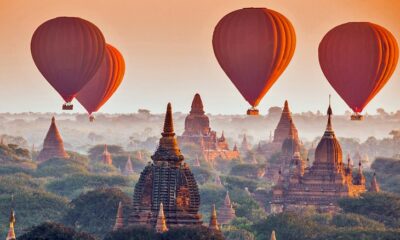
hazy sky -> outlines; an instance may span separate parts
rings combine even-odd
[[[266,113],[269,107],[283,104],[284,99],[289,99],[292,111],[297,112],[320,109],[325,111],[329,92],[333,95],[332,99],[334,111],[342,113],[348,108],[331,87],[324,77],[319,67],[317,51],[319,42],[327,31],[340,24],[351,21],[370,21],[386,27],[400,40],[400,0],[394,0],[247,0],[145,0],[141,1],[119,0],[0,0],[0,112],[44,111],[49,112],[61,112],[62,99],[41,75],[35,66],[30,53],[30,39],[37,26],[49,19],[60,16],[77,16],[93,22],[103,31],[107,42],[117,47],[124,56],[127,68],[124,81],[115,94],[102,109],[103,112],[136,112],[138,108],[146,108],[154,112],[163,112],[168,101],[172,102],[174,111],[188,112],[194,93],[199,92],[203,99],[207,112],[228,114],[235,113],[245,113],[248,105],[221,69],[214,56],[211,42],[213,29],[218,21],[226,14],[234,10],[246,7],[266,7],[284,14],[294,25],[297,37],[297,45],[293,59],[284,73],[263,99],[259,107],[262,114]],[[388,83],[375,99],[364,110],[373,114],[378,107],[383,107],[389,111],[400,109],[400,95],[399,66]],[[82,108],[75,102],[76,111],[83,112]]]

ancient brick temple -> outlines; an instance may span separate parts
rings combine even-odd
[[[235,210],[232,205],[229,194],[228,190],[225,197],[224,204],[219,208],[218,215],[218,222],[223,225],[229,224],[236,216],[235,214]]]
[[[290,172],[290,169],[293,165],[293,163],[297,163],[304,168],[305,162],[301,155],[302,150],[302,146],[297,137],[296,139],[296,134],[295,127],[289,127],[288,130],[288,135],[281,145],[281,149],[278,157],[278,161],[272,163],[268,163],[266,171],[266,178],[276,183],[278,176],[278,172],[281,171],[282,177],[286,180],[288,180]],[[290,125],[294,126],[291,122]]]
[[[329,105],[328,112],[328,122],[324,134],[315,151],[315,160],[310,168],[304,168],[304,162],[300,162],[298,155],[294,156],[290,169],[290,176],[288,180],[280,175],[278,182],[273,189],[273,198],[271,204],[271,211],[274,213],[285,211],[296,211],[308,207],[312,207],[322,212],[338,211],[337,200],[342,197],[357,197],[366,190],[364,177],[360,166],[357,174],[353,177],[352,169],[349,164],[344,164],[342,160],[342,150],[333,130],[331,121],[332,111]]]
[[[273,138],[271,135],[270,137],[272,141],[267,144],[263,146],[260,146],[262,152],[263,152],[269,157],[276,153],[278,153],[281,149],[283,142],[289,137],[289,133],[292,132],[293,137],[295,141],[300,142],[299,140],[298,133],[297,129],[293,121],[293,119],[289,108],[288,101],[285,101],[281,116],[274,133]]]
[[[47,133],[43,143],[43,147],[39,154],[36,161],[43,162],[53,158],[69,158],[69,155],[65,152],[64,147],[63,141],[56,125],[54,116],[53,118],[52,116],[50,128]]]
[[[223,132],[222,131],[221,137],[218,137],[216,132],[211,130],[209,118],[205,114],[202,100],[199,94],[196,93],[192,102],[190,114],[185,118],[185,129],[182,135],[178,137],[178,142],[183,145],[184,144],[194,144],[200,146],[203,152],[204,158],[208,161],[213,161],[218,158],[225,160],[229,160],[237,158],[240,156],[239,151],[235,150],[230,150],[228,143]]]
[[[168,104],[162,136],[159,142],[159,145],[152,157],[153,162],[148,164],[142,172],[134,190],[132,209],[129,215],[129,225],[147,225],[155,227],[160,206],[162,202],[167,226],[172,227],[186,225],[198,225],[202,224],[201,215],[198,213],[200,204],[200,197],[198,187],[194,177],[188,165],[184,161],[184,157],[181,153],[176,140],[173,125],[171,106],[172,105]]]

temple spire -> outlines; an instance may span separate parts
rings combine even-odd
[[[156,226],[155,226],[157,234],[158,233],[164,233],[168,231],[167,224],[166,226],[166,221],[163,208],[163,203],[160,203],[159,212],[157,218]]]
[[[327,111],[328,119],[326,130],[326,132],[333,132],[332,124],[331,122],[331,118],[333,114],[333,112],[331,106],[331,95],[329,95],[329,106]]]
[[[164,126],[162,136],[166,137],[170,136],[174,136],[175,135],[174,130],[172,115],[172,110],[171,103],[168,103],[167,108],[164,124]]]
[[[276,240],[276,237],[274,229],[271,234],[271,236],[270,240]]]
[[[102,156],[102,160],[103,164],[110,165],[112,165],[112,158],[110,152],[108,151],[108,147],[106,143],[104,146],[104,150]]]
[[[163,131],[161,139],[159,141],[159,146],[154,154],[151,158],[155,163],[166,162],[173,162],[176,164],[180,164],[184,159],[178,146],[177,140],[176,140],[174,131],[172,113],[172,108],[170,103],[168,103],[165,118]]]
[[[124,169],[124,174],[127,175],[133,174],[133,167],[130,155],[129,155],[126,163]]]
[[[209,227],[210,230],[219,231],[220,229],[218,225],[217,217],[217,213],[215,208],[215,204],[213,204],[212,210],[210,218]]]
[[[113,228],[113,231],[116,231],[122,229],[124,227],[123,218],[123,207],[122,202],[119,202],[118,208],[117,211],[116,219],[115,224]]]
[[[16,240],[16,237],[14,229],[15,225],[15,215],[13,207],[11,207],[9,222],[9,230],[7,235],[6,240]],[[13,197],[12,195],[12,206],[13,204]]]
[[[37,158],[38,162],[43,162],[48,160],[52,158],[68,158],[69,156],[65,151],[63,141],[56,125],[54,115],[51,120],[51,122],[50,126],[43,143],[43,148],[40,152]]]
[[[229,194],[229,190],[228,192],[227,190],[225,198],[224,203],[226,206],[231,206],[232,205],[231,202]]]
[[[369,191],[372,192],[380,192],[380,187],[376,179],[376,174],[374,171],[373,177],[371,181],[371,185]]]
[[[204,110],[203,103],[201,98],[199,94],[197,93],[196,93],[192,102],[190,114],[196,114],[201,115],[205,113]]]

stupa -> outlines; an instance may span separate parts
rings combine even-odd
[[[168,104],[167,109],[162,136],[157,149],[151,157],[153,162],[148,164],[142,172],[134,190],[133,199],[132,210],[129,215],[129,225],[147,225],[155,228],[161,202],[163,205],[163,209],[167,226],[172,227],[187,225],[202,225],[201,215],[198,213],[200,204],[200,195],[196,181],[188,165],[184,161],[184,157],[181,153],[176,140],[173,125],[171,104]]]
[[[112,165],[112,158],[111,154],[108,150],[108,148],[106,144],[104,146],[104,150],[102,154],[102,163],[108,165]]]
[[[230,198],[229,193],[227,190],[224,202],[224,205],[219,208],[218,215],[218,222],[223,225],[229,224],[232,220],[236,217],[234,208],[233,207]]]
[[[64,149],[64,144],[55,122],[55,118],[53,117],[52,116],[50,128],[47,133],[43,143],[43,147],[39,154],[38,153],[37,161],[39,162],[43,162],[53,158],[69,158],[69,156]]]
[[[117,212],[115,224],[113,228],[113,231],[116,231],[122,229],[124,226],[123,209],[122,201],[121,203],[120,201],[118,207]]]
[[[130,175],[134,173],[133,168],[133,167],[130,155],[129,155],[123,171],[123,174],[126,175]]]

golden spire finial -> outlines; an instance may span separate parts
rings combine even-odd
[[[276,240],[276,237],[274,229],[271,234],[271,236],[270,240]]]
[[[220,230],[218,225],[217,216],[216,207],[215,209],[215,204],[213,204],[212,210],[210,218],[209,227],[209,229],[218,231]]]
[[[157,217],[156,228],[156,232],[159,233],[163,233],[168,231],[167,224],[166,226],[166,221],[163,208],[163,203],[160,203],[159,212]]]

